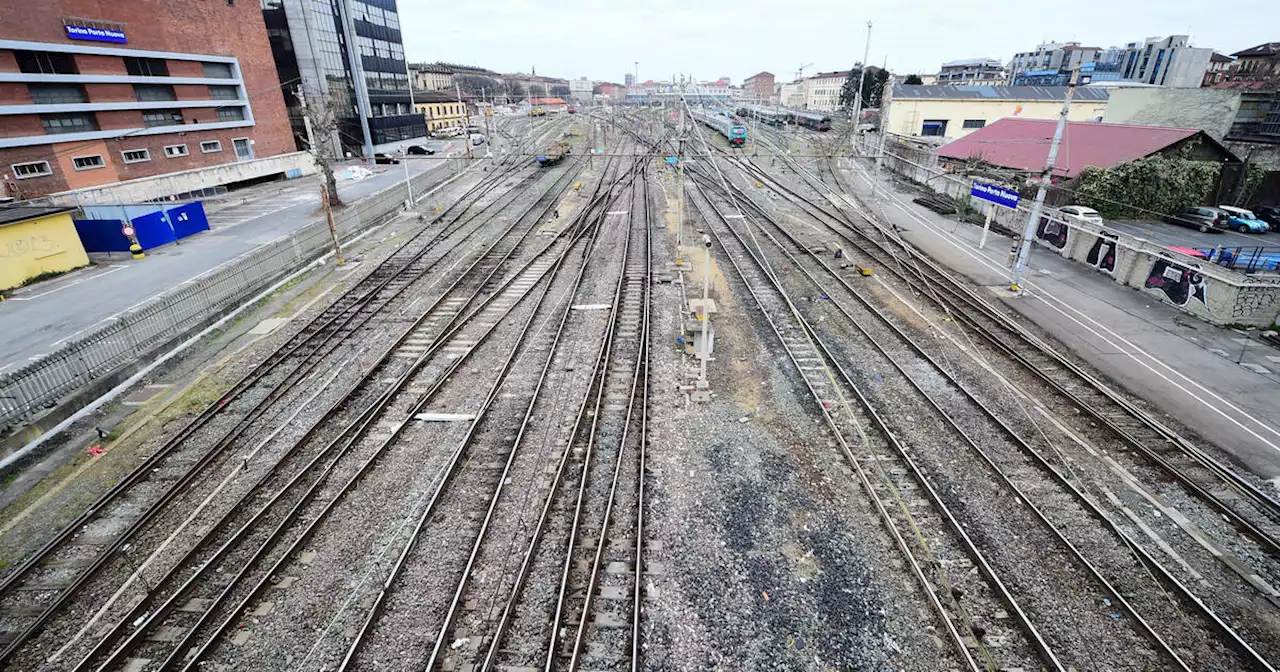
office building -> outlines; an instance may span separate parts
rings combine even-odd
[[[102,3],[91,0],[63,0],[57,3],[29,3],[18,0],[0,0],[0,115],[4,115],[0,135],[0,163],[5,195],[26,198],[266,157],[293,151],[266,35],[254,5],[204,2],[196,10],[169,3]]]
[[[346,155],[359,156],[394,153],[426,135],[423,117],[411,108],[409,81],[395,0],[260,0],[262,16],[267,28],[291,125],[299,148],[309,147],[312,142],[329,142]],[[308,138],[299,92],[305,92],[308,105],[325,101],[337,122],[336,138]]]
[[[742,88],[743,94],[746,99],[768,102],[773,100],[775,85],[775,76],[771,73],[764,71],[747,78],[743,82]]]
[[[940,71],[936,76],[936,84],[977,85],[1003,85],[1006,77],[1004,69],[999,60],[987,58],[976,58],[953,61],[942,64]]]

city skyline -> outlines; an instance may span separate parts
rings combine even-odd
[[[1153,10],[1136,2],[1112,3],[1106,23],[1089,13],[1055,12],[1032,18],[1012,0],[996,0],[979,13],[940,3],[916,3],[905,7],[882,1],[855,7],[825,0],[806,0],[781,6],[712,0],[692,8],[665,0],[628,7],[596,7],[577,1],[484,0],[457,8],[451,15],[466,30],[442,31],[429,29],[439,19],[426,7],[401,2],[406,54],[411,62],[442,61],[468,63],[502,72],[527,72],[536,67],[540,73],[568,79],[580,77],[619,82],[638,60],[640,81],[665,79],[682,73],[706,81],[728,74],[735,84],[764,69],[775,74],[780,82],[792,80],[799,65],[812,63],[805,73],[845,69],[863,58],[867,19],[874,22],[868,61],[897,73],[935,74],[943,62],[967,58],[990,57],[1006,63],[1015,53],[1032,50],[1042,42],[1075,42],[1104,48],[1171,34],[1190,34],[1194,45],[1231,53],[1274,39],[1272,24],[1262,21],[1227,24],[1216,6],[1178,0]],[[1234,15],[1262,15],[1276,11],[1264,0],[1245,0]],[[576,56],[584,49],[599,55],[585,63]],[[926,24],[919,17],[926,9],[931,15]]]

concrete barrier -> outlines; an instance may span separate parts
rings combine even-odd
[[[1101,226],[1061,219],[1054,213],[1045,213],[1038,224],[1035,239],[1040,246],[1111,277],[1116,281],[1217,325],[1269,327],[1280,321],[1280,276],[1269,274],[1247,275],[1216,264],[1211,260],[1182,254],[1142,238]],[[969,194],[974,180],[946,172],[939,166],[936,152],[900,141],[886,141],[883,167],[936,192],[970,204],[976,210],[985,214],[988,208],[995,208],[994,221],[1013,231],[1023,231],[1030,213],[1030,205],[1022,204],[1015,210],[996,206]],[[864,139],[860,147],[867,156],[877,153],[874,137]]]

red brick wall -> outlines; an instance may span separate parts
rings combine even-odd
[[[43,125],[37,115],[31,114],[29,115],[13,115],[3,117],[3,123],[0,123],[0,137],[21,137],[35,135],[44,135]]]
[[[255,124],[245,128],[148,136],[103,141],[122,180],[234,161],[231,137],[252,137],[256,158],[296,151],[259,3],[241,0],[230,6],[223,0],[176,2],[169,0],[131,0],[120,2],[97,0],[0,0],[0,38],[45,42],[238,57]],[[77,16],[126,23],[127,45],[118,45],[67,39],[62,22],[63,16]],[[8,173],[10,163],[46,159],[58,171],[56,156],[51,161],[52,146],[0,150],[0,171]],[[85,74],[126,74],[120,57],[75,55],[78,69]],[[86,85],[90,101],[118,101],[135,99],[130,85]],[[96,113],[100,129],[141,127],[140,111]],[[52,177],[24,180],[18,185],[26,191],[41,187],[41,194],[68,188],[60,173]],[[171,60],[167,64],[171,76],[204,77],[200,62]],[[121,149],[151,148],[151,162],[125,165],[120,160]],[[186,108],[181,111],[186,123],[218,121],[213,108]],[[203,85],[174,86],[179,99],[208,98]],[[179,159],[166,159],[162,146],[187,142],[190,156]],[[199,142],[214,139],[223,141],[221,154],[200,154]],[[11,52],[0,50],[0,70],[18,70]],[[6,134],[12,124],[22,117],[8,117],[0,134]],[[32,135],[42,133],[38,118],[31,116],[35,124]],[[0,88],[0,101],[14,100]]]

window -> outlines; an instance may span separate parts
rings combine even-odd
[[[183,157],[188,155],[188,149],[186,144],[166,146],[165,145],[164,150],[166,157],[170,158]]]
[[[176,101],[176,96],[173,87],[169,85],[139,84],[134,84],[133,87],[137,101]]]
[[[162,59],[130,57],[123,57],[125,63],[127,74],[135,76],[155,76],[160,77],[169,75],[166,62]]]
[[[63,84],[34,84],[28,84],[29,92],[34,103],[39,104],[57,104],[80,103],[86,102],[87,98],[83,87],[79,85]]]
[[[68,113],[66,114],[51,114],[39,115],[46,134],[54,134],[75,133],[99,130],[93,113]]]
[[[985,127],[985,120],[971,120],[964,120],[962,127],[965,129],[979,129]]]
[[[215,140],[213,141],[205,141],[200,143],[202,153],[217,153],[222,151],[222,147],[220,141]]]
[[[104,158],[100,155],[92,155],[88,156],[73,157],[73,163],[75,170],[79,171],[84,170],[88,170],[105,167]]]
[[[946,132],[947,120],[924,120],[922,128],[921,136],[936,136],[938,137],[945,136]]]
[[[143,117],[144,125],[148,127],[156,127],[174,125],[180,125],[184,123],[180,111],[175,109],[168,109],[164,110],[159,110],[143,111]]]
[[[209,85],[208,87],[211,100],[236,100],[240,99],[239,91],[239,87],[228,85]]]
[[[203,75],[207,78],[226,79],[232,79],[233,77],[231,65],[227,63],[220,63],[202,62]]]
[[[53,175],[48,160],[10,165],[16,179],[27,179],[36,177]]]
[[[243,107],[226,107],[217,109],[217,117],[218,121],[241,121],[245,119]]]
[[[124,150],[122,153],[122,160],[127,164],[145,162],[150,161],[149,149]]]
[[[73,57],[69,54],[49,52],[39,52],[16,50],[14,54],[18,64],[20,72],[35,74],[79,74]]]

